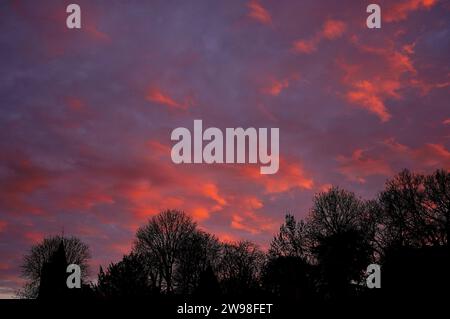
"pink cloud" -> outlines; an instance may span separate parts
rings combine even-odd
[[[265,9],[257,0],[253,0],[247,3],[247,8],[248,6],[249,10],[248,16],[253,19],[261,23],[266,25],[270,25],[272,23],[272,19],[270,14],[267,9]]]
[[[414,54],[414,44],[404,45],[399,51],[390,42],[384,47],[372,47],[362,44],[358,38],[354,35],[351,42],[361,51],[365,53],[373,54],[377,65],[383,66],[373,67],[338,62],[344,71],[343,83],[346,87],[346,92],[344,95],[347,101],[377,116],[381,122],[387,122],[392,118],[387,104],[389,100],[397,100],[402,98],[401,90],[410,87],[412,82],[408,77],[417,77],[417,72],[412,59],[412,54]]]
[[[212,199],[220,206],[223,206],[227,204],[227,202],[224,197],[223,197],[219,195],[219,191],[215,183],[206,183],[202,188],[202,190],[203,194]]]
[[[7,225],[7,222],[2,220],[0,220],[0,232],[2,232],[6,229]]]
[[[397,22],[403,20],[407,18],[409,14],[415,11],[423,9],[428,9],[432,7],[437,4],[438,0],[408,0],[404,1],[399,1],[394,3],[390,6],[388,5],[384,11],[384,20],[387,22]]]
[[[322,34],[323,38],[325,38],[329,40],[332,40],[341,37],[344,33],[346,29],[346,24],[342,21],[330,19],[325,22],[325,23],[322,30]]]
[[[388,164],[384,160],[370,157],[366,154],[364,150],[360,149],[355,149],[350,157],[346,157],[341,155],[336,158],[339,163],[338,171],[352,181],[357,181],[363,184],[366,180],[365,178],[369,176],[377,175],[388,176],[393,174],[392,170]]]
[[[371,81],[367,80],[359,81],[352,84],[352,88],[346,93],[346,97],[349,102],[354,103],[374,114],[378,116],[382,122],[386,122],[391,118],[384,101],[388,98],[394,98],[398,99],[400,96],[397,91],[400,87],[400,83],[396,81],[387,80],[383,82],[375,80]]]
[[[156,87],[151,87],[147,92],[146,97],[145,97],[147,101],[153,102],[159,104],[164,105],[170,108],[171,109],[179,109],[183,110],[187,109],[189,103],[187,102],[181,102],[177,101],[172,97],[165,92],[160,89]]]
[[[293,45],[293,49],[295,52],[309,54],[317,50],[317,46],[319,42],[318,38],[312,38],[314,39],[304,40],[299,40],[295,41]]]
[[[0,157],[0,159],[5,166],[7,173],[2,175],[0,179],[0,202],[4,209],[8,211],[14,212],[38,214],[42,214],[43,210],[39,207],[31,203],[27,200],[28,196],[35,192],[46,188],[49,184],[52,178],[49,171],[37,165],[26,155],[22,153],[10,153],[4,152]]]
[[[266,87],[265,86],[262,90],[263,93],[274,96],[278,96],[283,90],[289,87],[289,81],[288,79],[285,79],[281,80],[275,80],[271,81],[270,85]]]
[[[25,239],[26,239],[31,243],[35,244],[39,242],[44,238],[44,234],[41,232],[33,231],[29,231],[31,232],[26,232],[24,235]]]
[[[384,141],[384,145],[385,145],[396,155],[408,160],[411,160],[415,162],[415,166],[435,169],[442,168],[446,169],[450,169],[450,152],[444,145],[436,143],[428,143],[420,147],[412,148],[406,145],[402,144],[398,142],[393,138],[389,138]]]
[[[320,31],[317,32],[312,38],[308,39],[302,39],[298,40],[293,43],[293,48],[294,52],[300,53],[309,54],[317,50],[318,46],[322,40],[334,40],[341,37],[345,33],[346,29],[346,25],[343,21],[331,19],[327,19],[323,25]]]
[[[272,232],[279,226],[278,221],[274,221],[273,219],[266,216],[260,215],[262,214],[257,214],[251,211],[247,211],[242,213],[236,213],[232,215],[231,223],[231,227],[235,229],[247,232],[254,235],[259,234],[265,232]]]
[[[277,174],[269,175],[261,175],[258,167],[247,165],[239,168],[239,172],[250,181],[264,186],[265,192],[274,194],[283,192],[298,188],[299,189],[312,189],[314,182],[313,180],[304,169],[301,163],[296,160],[291,160],[281,157],[280,159],[279,170]]]
[[[198,207],[191,210],[191,216],[197,221],[202,221],[208,219],[210,216],[210,212],[207,208],[203,207]]]

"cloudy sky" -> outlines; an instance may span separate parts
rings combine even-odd
[[[450,110],[449,106],[450,6],[448,2],[433,0],[378,1],[382,9],[382,29],[370,30],[366,28],[366,7],[371,1],[211,1],[40,1],[2,0],[0,7],[0,297],[10,296],[21,283],[19,265],[24,252],[47,235],[77,235],[92,248],[92,274],[96,273],[99,265],[117,261],[130,250],[136,229],[152,216],[167,208],[182,209],[196,220],[200,227],[227,241],[249,239],[266,248],[288,211],[300,218],[307,215],[313,194],[338,184],[366,199],[375,196],[388,178],[403,168],[426,172],[439,168],[450,169]],[[204,127],[280,127],[280,171],[274,175],[259,175],[259,165],[206,164],[176,165],[170,160],[171,130],[181,126],[192,129],[194,119],[202,119]],[[74,2],[82,7],[82,30],[66,29],[66,5]]]

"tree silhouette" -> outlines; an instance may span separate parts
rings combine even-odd
[[[447,245],[447,249],[449,247],[450,223],[450,172],[443,170],[437,170],[432,174],[425,177],[424,185],[425,199],[426,199],[425,203],[427,214],[436,229],[435,235],[437,236],[436,241],[440,244]]]
[[[208,301],[216,301],[221,295],[221,291],[220,287],[219,282],[216,275],[211,266],[207,266],[205,270],[200,273],[198,284],[193,294],[197,299],[203,302]]]
[[[219,266],[219,282],[221,283],[224,293],[235,295],[242,295],[258,286],[259,278],[265,258],[264,254],[258,247],[258,246],[248,241],[240,241],[236,243],[225,243],[222,247],[221,258]]]
[[[136,236],[135,248],[136,252],[148,258],[157,264],[157,269],[160,271],[162,288],[168,293],[174,292],[174,274],[176,269],[176,265],[186,244],[192,237],[196,229],[196,225],[189,216],[183,212],[174,210],[167,210],[150,219],[148,224],[138,229]]]
[[[328,236],[345,232],[351,230],[357,229],[362,231],[366,231],[370,230],[368,223],[370,215],[369,206],[367,202],[360,199],[353,193],[337,187],[332,187],[326,192],[316,194],[313,200],[313,206],[309,217],[310,229],[310,233],[313,239],[320,239]],[[374,232],[370,231],[368,235]]]
[[[100,267],[98,278],[98,282],[95,290],[104,298],[114,299],[119,298],[142,298],[152,294],[152,287],[148,273],[147,265],[145,262],[144,258],[136,254],[131,253],[130,255],[125,255],[121,261],[117,263],[113,263],[108,266],[106,272]]]
[[[31,247],[30,251],[25,255],[21,266],[22,270],[22,276],[27,280],[23,288],[18,292],[18,296],[24,298],[34,298],[38,297],[41,278],[44,266],[57,257],[56,254],[62,243],[63,243],[64,247],[65,260],[67,264],[76,264],[80,266],[81,270],[81,277],[82,281],[86,281],[88,274],[88,262],[91,256],[89,247],[78,238],[76,237],[69,237],[53,236],[44,238],[43,241]]]
[[[355,196],[355,194],[333,186],[329,191],[315,196],[313,206],[309,220],[311,224],[310,235],[313,241],[312,251],[319,266],[321,277],[319,281],[319,286],[324,296],[331,299],[342,298],[351,295],[353,290],[352,281],[359,282],[373,254],[371,247],[375,229],[370,216],[371,205]]]
[[[339,299],[347,299],[355,293],[355,289],[354,284],[361,282],[365,269],[370,262],[371,248],[368,243],[363,237],[362,233],[354,228],[321,238],[317,246],[315,247],[316,255],[320,269],[322,282],[320,288],[326,298]]]
[[[418,174],[405,170],[387,181],[385,188],[379,195],[380,215],[380,228],[379,235],[383,253],[380,260],[383,268],[383,280],[386,299],[395,298],[399,303],[406,304],[413,302],[423,303],[428,300],[436,303],[443,300],[448,293],[449,248],[448,244],[450,200],[450,174],[443,170],[438,170],[430,175]]]
[[[380,233],[381,242],[385,248],[400,247],[425,247],[431,245],[442,245],[447,244],[447,239],[449,230],[450,192],[450,174],[444,171],[436,171],[434,174],[427,176],[412,173],[408,170],[404,170],[386,183],[386,187],[380,194],[378,199],[381,211],[381,222],[383,229]]]
[[[191,294],[196,288],[199,283],[201,274],[205,272],[209,267],[210,270],[217,269],[217,264],[220,251],[220,244],[217,238],[214,236],[202,231],[196,230],[181,244],[178,259],[176,271],[174,276],[178,292],[182,294]]]
[[[294,256],[281,256],[279,257],[271,258],[265,266],[263,271],[262,282],[264,289],[274,295],[279,297],[285,302],[295,303],[297,307],[299,303],[308,304],[315,296],[314,287],[313,268],[310,264],[300,257]]]
[[[275,236],[271,242],[268,254],[271,258],[282,257],[295,257],[306,258],[309,252],[310,245],[308,223],[303,220],[296,221],[293,215],[287,214],[285,217],[285,222],[281,225],[279,233]]]

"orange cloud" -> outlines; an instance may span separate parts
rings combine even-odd
[[[384,140],[384,144],[391,150],[407,159],[411,159],[427,167],[436,168],[441,168],[450,169],[450,151],[443,145],[435,143],[428,143],[421,147],[417,148],[411,148],[405,145],[398,142],[393,138]]]
[[[263,24],[264,24],[268,25],[272,23],[272,19],[270,14],[257,0],[253,0],[246,4],[249,9],[249,11],[248,16],[253,19]]]
[[[271,232],[275,230],[278,226],[278,222],[271,219],[271,218],[249,211],[239,214],[232,214],[231,224],[230,224],[232,228],[250,233],[254,235],[264,232]]]
[[[278,79],[274,77],[268,77],[268,78],[265,82],[260,91],[264,94],[275,96],[278,96],[281,92],[289,87],[291,83],[299,80],[301,76],[297,73],[293,73],[281,79]]]
[[[304,189],[312,189],[314,184],[313,179],[308,177],[300,162],[296,161],[290,161],[284,158],[280,158],[279,170],[277,174],[271,175],[261,175],[258,167],[248,165],[241,168],[240,173],[244,176],[251,179],[254,182],[264,186],[266,193],[281,193],[295,188]]]
[[[155,102],[155,103],[164,105],[170,108],[179,109],[186,109],[188,104],[184,104],[176,101],[171,97],[167,94],[159,89],[154,87],[149,89],[146,96],[146,100],[151,102]]]
[[[208,183],[204,185],[202,189],[204,195],[216,201],[218,205],[223,206],[227,204],[226,199],[219,195],[218,189],[216,185],[212,183]]]
[[[322,36],[325,38],[330,40],[338,38],[342,36],[346,29],[346,26],[344,22],[337,20],[333,20],[331,19],[326,21],[323,27],[322,32]]]
[[[7,223],[8,222],[4,221],[0,220],[0,232],[2,232],[6,229]]]
[[[40,242],[44,237],[43,233],[39,232],[35,232],[34,231],[30,232],[26,232],[24,235],[25,239],[27,239],[29,242],[34,243]]]
[[[215,182],[210,181],[202,175],[197,174],[196,171],[191,171],[189,167],[184,170],[178,170],[174,168],[169,164],[164,164],[158,171],[164,170],[168,176],[168,180],[164,183],[157,183],[150,177],[142,176],[136,180],[128,181],[117,187],[116,192],[117,196],[126,201],[128,206],[128,210],[139,220],[143,220],[158,213],[163,210],[168,209],[183,209],[186,213],[191,215],[196,221],[202,221],[209,218],[212,213],[222,210],[227,204],[226,196],[224,196]],[[160,156],[152,154],[151,156]]]
[[[369,66],[365,67],[339,62],[344,71],[343,82],[347,87],[347,91],[344,95],[347,101],[364,109],[375,115],[383,122],[389,121],[391,117],[387,104],[388,100],[401,98],[400,89],[412,86],[413,80],[408,80],[407,76],[416,76],[417,72],[411,57],[414,52],[414,43],[402,46],[400,50],[396,49],[392,43],[388,43],[385,47],[372,47],[362,44],[355,35],[351,41],[358,49],[365,53],[373,54],[382,63],[383,67],[374,68]]]
[[[422,160],[426,165],[435,167],[442,166],[450,170],[450,151],[446,149],[444,145],[439,144],[427,143],[422,149],[418,151],[418,158]]]
[[[398,3],[397,2],[391,6],[386,6],[388,7],[384,10],[383,17],[386,22],[395,22],[403,20],[407,18],[410,13],[422,9],[428,9],[434,6],[437,2],[437,0],[409,0]]]
[[[217,237],[221,242],[230,243],[235,242],[239,240],[239,238],[229,233],[223,232],[215,232],[215,234]]]
[[[159,213],[161,211],[167,209],[185,209],[187,213],[190,207],[184,200],[182,194],[175,194],[162,185],[154,186],[149,180],[143,179],[145,180],[139,180],[126,183],[117,189],[117,196],[119,196],[128,202],[130,212],[140,220],[144,220]],[[174,189],[175,193],[178,189]]]
[[[162,156],[170,155],[171,153],[171,147],[162,143],[157,140],[149,140],[147,144],[150,148],[152,152]]]
[[[97,190],[91,189],[93,190],[82,191],[78,193],[72,193],[68,196],[60,201],[60,205],[64,208],[75,209],[89,209],[99,204],[114,204],[114,199],[111,195],[100,192]]]
[[[289,87],[289,80],[287,79],[283,79],[285,80],[273,80],[271,84],[268,86],[262,89],[262,92],[266,94],[274,96],[278,96],[284,89]]]
[[[410,51],[404,51],[406,52],[404,53],[396,51],[395,51],[391,53],[386,53],[388,54],[387,56],[393,70],[400,73],[407,72],[414,74],[417,72],[410,57],[411,53],[406,53],[407,52],[412,52]]]
[[[0,179],[0,207],[6,210],[10,210],[14,212],[19,212],[23,213],[28,212],[34,214],[40,214],[44,213],[42,209],[31,204],[27,201],[27,197],[34,192],[45,188],[48,186],[51,178],[50,172],[34,164],[25,154],[19,153],[5,153],[0,154],[0,161],[5,165],[7,174],[4,174]]]
[[[209,218],[210,216],[210,214],[208,210],[204,207],[197,207],[199,208],[194,208],[191,212],[192,217],[196,220],[198,221],[202,221]]]
[[[322,40],[332,40],[336,39],[340,37],[345,33],[346,29],[346,25],[343,21],[330,19],[325,22],[320,31],[317,32],[312,38],[308,39],[304,39],[298,40],[293,43],[293,51],[298,53],[302,53],[309,54],[317,50],[317,47]]]
[[[388,71],[393,76],[398,76],[402,73],[409,72],[415,75],[417,71],[414,66],[413,62],[411,58],[415,52],[414,50],[415,46],[415,42],[408,44],[404,45],[400,48],[396,48],[392,42],[387,42],[384,46],[380,47],[373,47],[360,43],[358,36],[352,36],[351,42],[361,51],[367,53],[373,54],[385,60],[386,63],[389,68]]]
[[[410,82],[411,86],[415,87],[421,90],[421,94],[423,95],[427,95],[431,90],[438,89],[446,88],[450,86],[450,81],[444,82],[438,82],[432,83],[418,79],[412,79]]]
[[[317,46],[319,42],[318,38],[312,38],[314,39],[306,40],[299,40],[295,41],[293,45],[293,49],[295,52],[309,54],[317,50]]]
[[[311,189],[313,186],[313,180],[307,177],[305,172],[299,163],[290,163],[284,160],[282,160],[280,164],[284,168],[280,170],[280,174],[273,179],[267,179],[266,186],[267,192],[272,193],[278,193],[286,191],[294,188],[307,189]]]
[[[254,210],[262,208],[264,206],[262,202],[258,197],[254,196],[246,196],[243,200],[243,205],[248,208]]]
[[[155,188],[147,197],[140,200],[136,200],[131,202],[132,206],[131,210],[138,219],[144,220],[157,214],[160,212],[169,208],[172,209],[184,209],[188,214],[190,211],[190,207],[182,197],[176,196],[165,195],[165,193]]]
[[[371,158],[366,155],[362,149],[355,149],[350,157],[340,156],[339,155],[337,159],[339,163],[339,172],[344,175],[350,180],[359,182],[364,183],[366,177],[374,175],[379,175],[388,176],[392,174],[392,171],[389,165],[381,159],[377,159]]]
[[[10,168],[13,174],[10,179],[6,181],[5,185],[1,185],[10,192],[30,193],[37,189],[47,185],[48,182],[45,171],[41,169],[36,166],[27,158],[23,157],[18,157],[14,163],[10,162]]]
[[[320,185],[320,187],[318,189],[319,192],[326,192],[331,188],[332,188],[333,185],[329,183],[324,184]]]
[[[360,105],[361,107],[378,116],[382,122],[388,121],[391,117],[384,102],[385,98],[401,98],[397,91],[400,89],[400,83],[392,80],[379,81],[375,80],[373,81],[365,80],[353,83],[352,88],[347,92],[346,97],[349,102]]]

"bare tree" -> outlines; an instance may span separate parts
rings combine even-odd
[[[381,223],[383,227],[380,236],[385,247],[414,247],[418,248],[433,245],[442,245],[446,243],[449,230],[450,190],[450,174],[442,170],[438,170],[433,174],[428,176],[412,173],[408,170],[404,170],[387,182],[385,188],[380,194],[378,199],[381,211]]]
[[[156,262],[161,273],[164,285],[163,289],[168,293],[172,293],[174,286],[174,275],[176,263],[181,253],[184,243],[191,238],[196,229],[196,225],[189,216],[183,212],[174,210],[167,210],[150,219],[148,224],[138,229],[136,236],[135,249],[139,254],[147,255]]]
[[[177,264],[175,276],[177,288],[180,293],[185,294],[192,293],[199,283],[201,274],[206,271],[209,266],[212,270],[216,270],[220,251],[220,244],[218,240],[215,236],[199,230],[196,230],[182,245]]]
[[[258,247],[258,246],[248,241],[240,241],[236,243],[227,243],[223,244],[219,269],[219,280],[224,287],[226,293],[240,294],[244,293],[248,290],[257,286],[261,272],[265,259],[265,255]]]
[[[271,258],[280,257],[297,257],[306,258],[309,250],[309,237],[308,230],[309,224],[303,220],[296,221],[294,215],[287,214],[285,217],[285,222],[281,225],[279,233],[272,239],[269,250],[269,255]]]
[[[310,227],[309,233],[312,240],[312,251],[320,271],[319,287],[324,290],[324,295],[334,298],[341,298],[354,292],[351,281],[360,281],[367,265],[373,256],[373,250],[371,244],[374,238],[375,230],[375,224],[372,215],[372,204],[359,198],[355,194],[337,187],[333,187],[325,193],[320,193],[315,196],[312,210],[308,220]]]
[[[370,213],[366,202],[360,199],[353,193],[337,187],[333,187],[326,192],[317,194],[314,199],[313,206],[309,219],[311,226],[311,235],[317,239],[351,230],[364,228],[369,218]]]
[[[65,255],[68,264],[76,264],[80,266],[81,270],[82,280],[86,280],[88,273],[88,262],[91,256],[89,247],[78,238],[73,236],[69,238],[58,236],[44,238],[43,241],[31,247],[30,251],[24,257],[21,267],[22,271],[22,275],[27,281],[22,289],[18,291],[18,296],[24,298],[36,298],[38,294],[42,270],[45,263],[49,262],[51,258],[55,253],[63,241],[66,257]]]
[[[385,247],[390,246],[421,246],[429,235],[423,227],[425,212],[423,204],[425,198],[423,190],[423,175],[411,173],[407,170],[405,170],[386,182],[385,189],[380,193],[379,198],[380,207],[382,212],[382,218],[381,222],[383,226],[382,237]]]
[[[427,215],[435,226],[436,230],[435,234],[436,236],[436,242],[449,246],[450,224],[450,172],[443,170],[437,170],[432,174],[425,177],[424,185],[425,197],[426,198],[425,205],[427,209]]]

